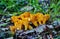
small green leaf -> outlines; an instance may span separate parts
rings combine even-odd
[[[0,26],[5,26],[9,23],[2,23],[4,24],[0,24]]]

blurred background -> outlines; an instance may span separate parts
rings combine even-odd
[[[11,20],[11,16],[13,16],[13,15],[19,15],[22,14],[23,12],[27,12],[27,11],[31,12],[32,14],[35,14],[36,12],[39,12],[44,14],[47,14],[47,13],[50,14],[51,18],[50,18],[50,21],[55,21],[57,25],[57,22],[59,22],[60,21],[60,0],[0,0],[0,29],[1,29],[1,27],[6,27],[6,26],[9,27],[9,25],[12,25],[12,24],[10,20]],[[1,33],[2,33],[2,35],[0,34],[0,38],[2,36],[4,37],[3,33],[2,32],[4,31],[1,32],[1,30],[0,31]],[[8,29],[7,27],[6,29]],[[9,31],[8,31],[9,32]],[[11,33],[10,34],[11,34]],[[11,35],[10,36],[11,36]]]
[[[52,15],[52,17],[56,20],[55,16],[56,18],[57,14],[59,17],[60,11],[59,12],[60,8],[60,0],[0,0],[0,14],[5,14],[3,15],[8,14],[9,15],[10,14],[14,15],[18,14],[22,14],[20,13],[23,12],[29,11],[33,13],[40,12],[45,14],[46,13],[50,13],[48,14]],[[58,20],[59,20],[59,19],[58,18]]]

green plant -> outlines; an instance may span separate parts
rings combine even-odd
[[[59,1],[55,3],[53,2],[51,3],[49,9],[49,13],[52,17],[53,19],[57,20],[56,16],[59,16],[60,12],[60,10],[59,12],[60,8],[59,4],[60,6],[60,1]]]

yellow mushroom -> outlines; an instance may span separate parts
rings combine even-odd
[[[28,29],[33,29],[33,27],[29,24],[29,22],[32,22],[35,25],[35,27],[38,27],[38,25],[45,24],[47,20],[49,20],[50,16],[49,14],[46,14],[44,15],[42,13],[30,14],[30,12],[25,12],[22,14],[18,16],[13,16],[11,17],[11,20],[14,24],[13,26],[10,26],[10,29],[12,32],[15,32],[16,29],[18,29],[18,30],[22,30],[24,24],[25,30],[28,30]],[[37,23],[37,22],[39,22]],[[38,23],[40,23],[38,24]]]

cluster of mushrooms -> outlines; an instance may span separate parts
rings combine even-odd
[[[13,32],[15,32],[16,29],[21,30],[23,30],[24,27],[24,30],[29,30],[33,29],[33,26],[29,24],[33,24],[35,27],[39,27],[38,26],[46,23],[46,21],[48,21],[50,17],[50,15],[49,14],[45,14],[45,15],[41,13],[39,13],[39,12],[35,14],[31,14],[30,12],[24,12],[24,13],[18,16],[12,16],[11,19],[12,23],[14,23],[14,25],[12,26],[10,26],[10,30]]]

